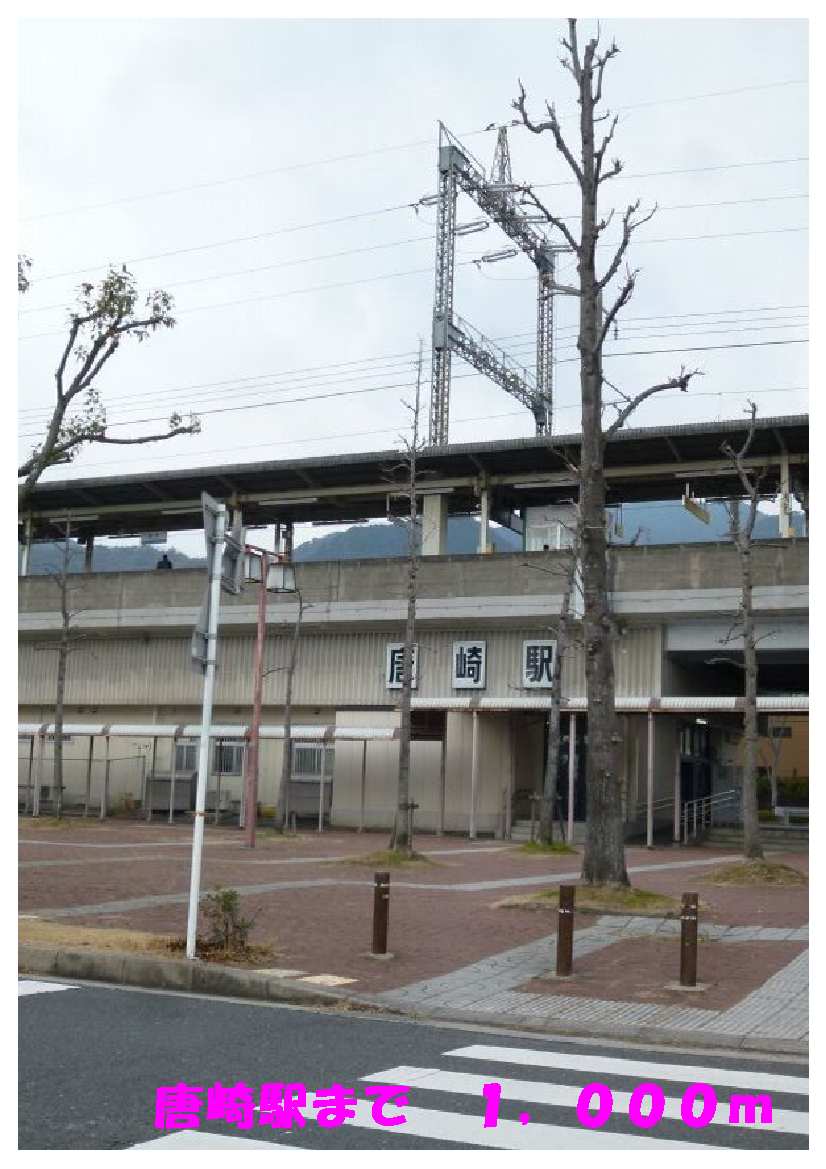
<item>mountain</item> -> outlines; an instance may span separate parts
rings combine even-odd
[[[708,503],[712,521],[706,526],[675,502],[634,504],[610,510],[613,523],[612,540],[618,544],[664,544],[689,543],[726,539],[728,520],[723,503]],[[402,557],[406,554],[407,535],[403,524],[377,523],[356,525],[306,541],[295,549],[295,562]],[[97,543],[94,550],[94,569],[101,572],[153,570],[162,554],[162,549],[153,546],[109,545]],[[478,548],[479,521],[472,517],[458,516],[448,520],[447,548],[448,554],[474,554]],[[52,543],[32,545],[30,571],[37,575],[59,570],[62,559],[62,547]],[[490,530],[491,541],[498,552],[513,552],[522,549],[522,537],[508,529],[492,526]],[[777,538],[777,516],[759,512],[755,527],[756,540]],[[200,568],[205,561],[169,547],[166,552],[175,568]],[[70,551],[70,571],[82,571],[84,550],[72,540]],[[793,517],[795,532],[802,533],[802,516],[796,513]]]

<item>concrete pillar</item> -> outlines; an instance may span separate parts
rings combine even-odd
[[[84,818],[88,817],[90,808],[94,747],[94,735],[89,735],[89,743],[84,800],[84,810],[83,814]]]
[[[32,799],[32,817],[39,817],[40,813],[40,795],[42,780],[45,749],[45,732],[41,732],[37,734],[36,745],[36,758],[34,766],[34,789]]]
[[[569,715],[569,748],[568,771],[568,806],[567,829],[567,843],[571,844],[573,840],[574,826],[574,805],[576,770],[576,749],[577,715],[572,711]]]
[[[99,819],[104,820],[108,814],[108,805],[110,770],[110,738],[107,733],[105,736],[105,752],[104,771],[101,795]]]
[[[673,841],[678,844],[681,838],[681,736],[679,723],[676,723],[676,732],[675,766],[674,779],[673,824]]]
[[[91,573],[92,569],[94,548],[94,535],[88,535],[86,541],[84,551],[84,573]]]
[[[471,785],[469,819],[469,839],[476,839],[476,811],[479,775],[479,715],[477,710],[472,712],[472,745],[471,768]]]
[[[653,711],[649,710],[647,717],[647,729],[648,733],[647,740],[647,774],[646,797],[646,844],[647,848],[653,848],[653,813],[654,791],[654,761],[655,741],[654,718]]]
[[[480,513],[479,554],[486,554],[490,551],[489,540],[490,506],[490,489],[486,487],[480,491]]]
[[[789,461],[788,455],[782,455],[780,462],[780,490],[779,513],[779,534],[781,538],[790,538],[793,534],[793,529],[791,521],[791,503]]]
[[[20,577],[29,576],[32,536],[32,521],[31,516],[27,516],[24,522],[24,540],[21,559],[20,570]]]
[[[425,494],[423,498],[422,517],[422,556],[429,556],[445,555],[447,551],[448,496],[440,494]]]

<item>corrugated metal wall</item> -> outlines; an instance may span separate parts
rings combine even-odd
[[[199,705],[202,678],[191,669],[189,638],[146,637],[142,638],[99,638],[75,646],[69,658],[66,703],[71,704]],[[294,703],[307,706],[395,705],[399,692],[385,689],[385,646],[395,638],[391,632],[321,633],[303,635],[294,685]],[[662,637],[659,626],[631,629],[618,642],[616,652],[617,694],[655,697],[661,694]],[[487,686],[481,695],[506,699],[535,691],[521,691],[521,641],[549,635],[535,627],[518,630],[493,630],[487,633]],[[478,630],[422,631],[419,640],[419,698],[450,697],[452,641],[479,638]],[[216,703],[245,706],[250,703],[253,656],[253,637],[226,637],[220,642]],[[19,703],[53,705],[57,654],[36,649],[36,643],[25,642],[20,645]],[[581,649],[572,650],[564,672],[565,696],[584,696],[584,663]],[[288,637],[269,638],[265,663],[268,669],[285,665],[289,651]],[[284,692],[284,670],[279,670],[264,679],[264,704],[279,705]]]

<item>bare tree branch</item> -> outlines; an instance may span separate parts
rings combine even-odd
[[[526,92],[520,79],[519,82],[520,96],[512,102],[512,106],[520,113],[524,125],[533,133],[538,135],[550,130],[552,134],[557,148],[564,157],[579,183],[583,182],[583,175],[581,167],[573,155],[562,134],[554,107],[551,103],[546,103],[548,117],[546,121],[536,123],[531,120],[526,108]]]
[[[679,375],[664,382],[654,385],[639,393],[627,403],[625,407],[619,411],[618,416],[605,432],[605,438],[610,439],[622,426],[628,418],[645,400],[662,391],[672,389],[678,389],[683,392],[687,392],[690,380],[696,376],[701,376],[701,371],[695,370],[687,372],[683,369]]]

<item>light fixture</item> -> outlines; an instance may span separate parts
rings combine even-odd
[[[295,592],[296,588],[294,564],[287,562],[273,562],[268,565],[266,584],[267,590],[273,592]]]
[[[200,505],[187,505],[162,509],[160,513],[162,515],[193,514],[200,514],[202,511],[202,506]]]
[[[291,495],[275,498],[252,500],[248,501],[259,506],[279,506],[285,504],[309,504],[318,502],[318,496],[300,495]]]

